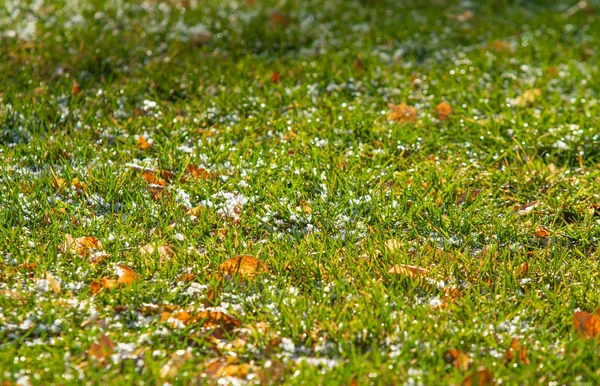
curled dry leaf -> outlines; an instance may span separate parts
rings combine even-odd
[[[600,309],[598,309],[595,314],[591,314],[587,312],[583,311],[579,311],[574,313],[573,320],[574,329],[577,334],[587,339],[596,337],[600,332]]]
[[[463,379],[462,386],[490,386],[495,385],[494,379],[493,375],[491,371],[484,367],[480,367],[472,373]]]
[[[444,359],[446,363],[450,364],[462,372],[468,370],[470,363],[470,359],[463,351],[455,349],[449,349],[444,354]]]
[[[435,107],[436,114],[436,118],[443,121],[449,119],[450,115],[454,114],[453,113],[453,110],[451,106],[448,102],[444,101],[440,103]]]
[[[426,269],[415,266],[402,264],[396,264],[388,270],[388,274],[401,275],[408,277],[414,278],[422,275],[426,275],[429,271]]]
[[[106,335],[102,335],[97,342],[92,343],[88,351],[88,356],[90,359],[94,359],[104,366],[108,363],[108,360],[114,351],[114,345],[112,341]]]
[[[173,250],[170,245],[166,244],[158,246],[158,248],[155,244],[149,243],[139,248],[140,255],[152,255],[156,252],[162,261],[170,260],[174,255]]]
[[[250,278],[252,278],[261,273],[268,273],[269,271],[266,265],[256,258],[249,255],[242,255],[240,256],[236,256],[224,262],[220,265],[220,269],[223,275],[227,275],[231,276],[238,275]]]
[[[550,232],[548,228],[540,225],[540,226],[537,227],[535,231],[535,236],[540,238],[544,238],[549,236],[550,234]]]
[[[93,253],[103,249],[101,242],[97,238],[89,236],[87,237],[82,237],[75,239],[69,234],[65,234],[65,241],[59,246],[59,250],[63,253],[69,253],[76,254],[81,256],[86,257]]]
[[[388,104],[388,106],[391,110],[387,116],[388,120],[396,121],[401,123],[406,122],[412,122],[416,121],[417,117],[417,110],[412,106],[403,103],[396,105],[392,104]]]
[[[153,145],[142,136],[138,136],[137,141],[137,145],[135,146],[139,149],[143,150],[147,150],[151,148],[152,146]]]

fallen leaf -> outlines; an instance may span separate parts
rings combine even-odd
[[[449,119],[449,116],[453,114],[453,110],[451,106],[448,102],[444,101],[440,103],[435,107],[436,114],[436,118],[443,121]]]
[[[392,253],[401,249],[403,244],[402,243],[399,239],[388,239],[385,243],[385,247],[386,247],[388,251]]]
[[[102,335],[97,342],[92,343],[88,351],[88,357],[97,361],[103,366],[107,364],[110,357],[114,351],[114,344],[106,335]]]
[[[238,275],[250,278],[252,278],[261,273],[268,273],[268,269],[266,265],[256,258],[249,255],[243,255],[239,256],[236,256],[224,262],[220,265],[220,269],[223,274],[231,276]]]
[[[470,363],[470,359],[463,351],[455,349],[450,349],[445,352],[444,357],[446,363],[450,364],[462,372],[468,370]]]
[[[186,168],[186,172],[190,174],[194,179],[206,180],[211,178],[212,174],[206,169],[195,165],[189,164],[188,164]]]
[[[106,278],[102,278],[94,280],[93,280],[91,284],[90,283],[90,288],[92,295],[96,295],[97,294],[104,288],[108,289],[115,288],[117,285],[117,281],[115,280],[110,279]]]
[[[54,177],[51,183],[54,190],[57,191],[58,191],[62,189],[67,186],[67,182],[66,180],[62,178]]]
[[[139,253],[142,255],[152,255],[156,252],[162,261],[170,260],[174,255],[173,250],[170,245],[166,244],[160,245],[157,247],[155,244],[149,243],[139,248]]]
[[[388,120],[396,121],[401,123],[408,122],[412,122],[416,121],[417,117],[417,110],[412,106],[410,106],[404,103],[398,105],[388,104],[388,106],[391,110],[387,116]]]
[[[77,95],[81,93],[82,90],[78,84],[76,80],[73,80],[72,87],[71,86],[71,91],[73,95]]]
[[[513,51],[508,44],[504,42],[499,40],[496,40],[492,42],[492,48],[495,52],[500,53],[513,53]]]
[[[535,231],[535,236],[540,238],[544,238],[549,236],[550,234],[550,232],[548,228],[540,225],[540,226],[537,227]]]
[[[577,334],[585,338],[593,338],[600,333],[600,309],[596,311],[596,314],[591,314],[587,312],[583,311],[579,311],[574,313],[573,320],[574,329]]]
[[[116,274],[118,277],[117,283],[125,284],[127,285],[132,283],[138,279],[138,274],[134,272],[135,271],[126,265],[122,264],[118,264],[116,268]]]
[[[152,146],[152,144],[146,140],[143,136],[138,136],[137,141],[137,148],[143,150],[147,150],[151,148]]]
[[[208,311],[202,311],[195,314],[192,314],[184,310],[175,310],[173,311],[163,311],[161,314],[161,322],[165,323],[171,321],[176,323],[178,321],[186,325],[199,323],[203,328],[210,329],[218,328],[228,333],[232,332],[241,325],[240,321],[222,312]]]
[[[462,386],[490,386],[495,385],[493,375],[491,371],[484,367],[480,367],[471,374],[463,379]]]
[[[533,88],[535,89],[530,89],[525,91],[519,96],[515,99],[515,103],[520,106],[525,107],[527,107],[533,105],[536,101],[542,94],[542,93],[541,89],[537,88]]]
[[[508,349],[506,350],[506,354],[507,362],[512,362],[515,358],[518,358],[519,362],[523,364],[528,364],[529,360],[527,357],[527,350],[525,345],[521,345],[518,338],[513,338]]]
[[[279,72],[275,71],[273,71],[271,75],[271,82],[275,84],[276,84],[280,83],[281,79],[281,76]]]
[[[65,241],[59,246],[59,250],[63,253],[70,253],[79,255],[85,257],[89,256],[89,254],[103,249],[101,242],[97,238],[89,236],[87,237],[82,237],[75,239],[69,234],[65,234]]]
[[[255,371],[256,369],[248,363],[238,364],[238,358],[233,356],[227,356],[214,359],[207,364],[205,368],[204,374],[216,379],[217,378],[221,378],[225,376],[240,378],[245,378],[251,371]]]
[[[186,210],[186,214],[190,216],[195,216],[197,217],[206,209],[204,205],[200,205]]]
[[[414,278],[422,275],[426,275],[429,271],[425,269],[416,266],[401,264],[396,264],[388,270],[388,274],[401,275],[408,277]]]

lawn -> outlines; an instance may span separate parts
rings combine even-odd
[[[600,234],[600,62],[600,5],[592,1],[316,0],[0,0],[0,381],[1,385],[141,384],[431,385],[600,384],[600,287],[598,241]]]

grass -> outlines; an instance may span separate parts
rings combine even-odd
[[[187,384],[491,384],[490,375],[496,384],[597,384],[600,380],[598,348],[594,315],[579,329],[573,328],[576,311],[594,312],[600,304],[598,265],[600,162],[598,52],[600,29],[597,5],[575,6],[577,2],[505,1],[202,1],[0,1],[0,256],[0,379],[6,384]],[[250,276],[224,272],[222,263],[237,255],[253,255],[266,265],[268,273],[249,270]],[[414,106],[415,119],[391,119],[394,105]],[[446,100],[453,113],[439,117],[436,106]],[[94,248],[64,244],[84,236]]]

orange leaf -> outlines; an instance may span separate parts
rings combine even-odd
[[[157,177],[154,172],[150,171],[143,171],[142,176],[147,183],[152,184],[158,185],[162,187],[166,186],[166,181]]]
[[[102,246],[101,242],[95,237],[82,237],[75,239],[69,234],[65,234],[65,241],[59,246],[59,250],[63,253],[71,253],[86,257],[92,252],[96,250],[101,250]]]
[[[137,141],[137,148],[141,149],[142,150],[147,150],[151,148],[152,146],[152,144],[146,140],[143,136],[138,136]]]
[[[94,343],[93,342],[88,351],[88,356],[97,360],[101,365],[106,365],[110,356],[114,351],[114,344],[106,335],[102,335],[97,342]]]
[[[209,179],[213,176],[212,175],[209,171],[204,168],[195,165],[189,164],[188,164],[186,168],[186,172],[190,174],[194,179],[198,179],[205,180]]]
[[[445,352],[444,357],[445,361],[461,371],[462,372],[468,370],[470,363],[470,358],[462,351],[455,349],[450,349]]]
[[[138,274],[134,272],[134,270],[127,266],[123,264],[118,264],[117,267],[116,273],[118,277],[117,283],[125,284],[127,285],[132,283],[138,279]]]
[[[495,384],[492,372],[484,367],[480,367],[480,368],[476,370],[471,374],[463,379],[462,386],[490,386]]]
[[[444,101],[440,103],[435,107],[437,119],[442,120],[446,120],[450,117],[449,116],[453,114],[453,110],[451,106],[448,102]]]
[[[529,360],[527,357],[527,350],[525,345],[521,345],[518,338],[514,338],[511,340],[510,347],[506,351],[507,362],[511,362],[515,357],[515,355],[522,364],[528,364]]]
[[[580,311],[574,313],[573,322],[575,331],[581,336],[585,338],[592,338],[600,333],[600,318],[598,314],[591,314],[584,311]]]
[[[388,104],[388,107],[392,110],[387,116],[388,120],[391,120],[403,123],[404,122],[412,122],[416,121],[417,117],[417,112],[415,108],[404,103],[398,105]]]
[[[101,278],[96,280],[95,281],[94,279],[90,285],[90,289],[93,296],[100,292],[103,288],[107,288],[108,289],[116,287],[118,281],[106,278]]]
[[[548,228],[540,225],[540,226],[537,227],[535,231],[535,236],[540,238],[544,238],[550,235],[550,232]]]
[[[78,84],[76,80],[73,80],[71,91],[73,95],[77,95],[81,93],[82,90]]]
[[[268,269],[266,265],[259,260],[252,256],[246,255],[236,256],[224,262],[220,265],[220,269],[223,274],[232,276],[236,275],[245,276],[249,278],[252,278],[261,273],[267,273]]]
[[[426,275],[429,271],[425,269],[420,267],[402,264],[398,265],[398,263],[388,270],[388,274],[402,275],[408,277],[414,278],[420,275]]]

